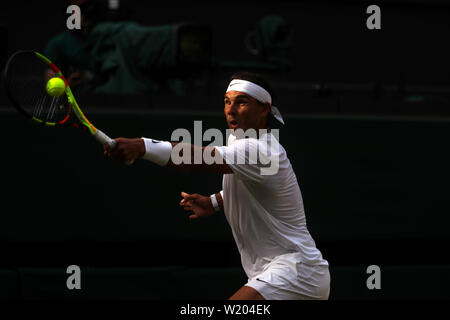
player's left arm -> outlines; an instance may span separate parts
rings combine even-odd
[[[165,164],[161,163],[159,164],[171,169],[186,172],[204,172],[222,174],[229,174],[233,173],[232,169],[223,161],[220,163],[213,162],[212,164],[205,163],[203,155],[206,148],[211,148],[206,150],[209,155],[213,158],[215,158],[217,150],[213,147],[202,147],[184,143],[184,148],[180,148],[179,155],[180,159],[186,159],[189,161],[183,161],[180,163],[174,163],[171,156]],[[144,156],[147,151],[146,145],[141,137],[132,139],[124,138],[116,138],[116,147],[113,149],[106,145],[104,147],[105,149],[104,154],[115,160],[126,162],[129,161],[133,161]],[[170,142],[173,148],[180,143],[175,142]],[[194,154],[201,154],[200,159],[195,159]],[[187,150],[189,151],[189,155],[185,156],[183,153]]]

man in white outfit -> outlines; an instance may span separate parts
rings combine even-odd
[[[275,120],[284,123],[279,110],[272,105],[272,99],[268,83],[258,74],[244,72],[234,74],[228,87],[224,99],[225,106],[224,111],[228,125],[232,132],[228,139],[227,146],[215,147],[197,147],[189,144],[192,160],[197,148],[208,148],[212,156],[221,160],[212,164],[191,162],[178,164],[172,162],[174,148],[178,143],[154,140],[145,138],[133,139],[118,138],[116,148],[112,150],[105,144],[105,154],[120,161],[131,161],[140,157],[164,166],[178,170],[193,170],[223,174],[223,190],[210,196],[182,193],[181,207],[192,212],[190,219],[207,217],[219,211],[223,211],[229,223],[241,257],[242,265],[249,281],[237,291],[230,299],[245,300],[265,299],[269,300],[328,299],[330,287],[330,276],[327,262],[317,248],[307,228],[301,192],[293,169],[285,151],[271,127]],[[243,132],[256,132],[253,136],[239,134]]]

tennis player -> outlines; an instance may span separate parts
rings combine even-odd
[[[227,146],[216,147],[202,147],[202,151],[209,148],[213,157],[217,155],[222,160],[212,164],[191,162],[177,165],[172,162],[172,153],[177,143],[144,138],[134,139],[116,138],[117,146],[112,150],[105,145],[105,154],[116,160],[127,161],[142,158],[167,167],[179,170],[202,171],[223,174],[223,190],[209,196],[181,193],[182,199],[180,205],[186,210],[192,211],[191,219],[208,217],[216,212],[223,211],[231,227],[248,280],[230,299],[235,300],[263,300],[329,299],[330,277],[328,263],[317,248],[307,228],[301,192],[294,172],[285,150],[269,129],[275,121],[284,122],[278,109],[272,105],[271,89],[267,82],[258,74],[242,72],[233,75],[224,97],[224,112],[229,127],[234,134],[240,129],[244,130],[253,129],[257,132],[261,129],[267,129],[265,133],[252,137],[239,137],[233,134],[229,136]],[[261,160],[251,162],[250,155],[252,150],[273,150],[269,158],[277,157],[277,168],[268,173],[263,171],[267,163]],[[190,144],[192,159],[197,147]]]

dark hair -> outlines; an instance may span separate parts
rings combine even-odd
[[[273,91],[271,86],[269,82],[260,74],[251,72],[243,71],[241,72],[237,72],[232,75],[230,81],[236,79],[249,81],[258,85],[265,89],[271,96],[272,100],[272,104],[273,104],[274,98]],[[275,119],[271,113],[270,112],[267,118],[267,126],[269,129],[272,128],[279,128],[280,123]]]
[[[238,72],[234,73],[231,77],[231,80],[237,79],[249,81],[254,83],[264,88],[272,97],[272,101],[273,99],[273,94],[271,86],[269,83],[261,74],[243,71],[242,72]]]

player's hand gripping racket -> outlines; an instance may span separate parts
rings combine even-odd
[[[40,124],[53,127],[64,126],[68,126],[78,128],[87,128],[88,132],[101,144],[107,144],[112,149],[116,147],[116,142],[94,126],[86,117],[81,110],[75,99],[68,83],[59,68],[43,55],[34,51],[18,51],[11,56],[7,63],[4,74],[5,78],[6,92],[13,106],[18,110],[20,114],[33,121]],[[58,80],[62,87],[49,88],[48,83],[49,79],[53,79],[53,83],[58,84]],[[63,80],[64,86],[60,80],[53,78],[59,78]],[[126,163],[129,164],[133,163],[133,160]],[[72,117],[73,112],[77,117]]]

